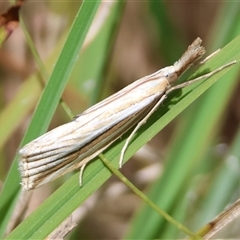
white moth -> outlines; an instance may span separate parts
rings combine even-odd
[[[208,77],[235,63],[234,61],[196,79],[174,86],[172,86],[177,80],[181,74],[197,61],[205,52],[205,48],[201,46],[202,40],[198,37],[188,48],[179,61],[175,62],[172,66],[166,67],[150,75],[144,77],[134,82],[123,89],[90,108],[78,116],[72,121],[56,128],[32,141],[19,150],[20,160],[19,164],[22,180],[21,184],[24,190],[28,190],[36,188],[48,182],[53,180],[66,173],[81,167],[80,182],[81,184],[82,172],[87,163],[102,152],[128,130],[137,125],[127,140],[121,153],[119,165],[122,166],[124,153],[132,137],[136,132],[146,121],[167,96],[169,92],[186,86],[201,79]]]

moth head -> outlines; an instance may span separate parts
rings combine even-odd
[[[176,82],[179,76],[178,75],[174,66],[168,66],[170,67],[163,68],[162,71],[163,76],[167,79],[170,85],[171,85],[175,82]]]

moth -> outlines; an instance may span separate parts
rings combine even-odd
[[[182,88],[202,79],[209,77],[227,67],[237,62],[235,61],[231,62],[209,73],[195,79],[174,86],[180,75],[201,58],[205,52],[201,38],[196,38],[179,60],[175,62],[172,66],[165,67],[150,75],[144,77],[136,81],[102,101],[93,106],[74,118],[74,120],[58,127],[37,138],[29,143],[19,150],[19,168],[22,179],[21,186],[26,190],[34,189],[63,175],[75,169],[81,168],[80,177],[81,184],[83,170],[87,163],[106,149],[123,134],[131,128],[136,126],[128,138],[122,150],[119,165],[121,168],[123,161],[123,156],[130,141],[141,125],[143,125],[152,114],[161,104],[170,92],[176,89]]]

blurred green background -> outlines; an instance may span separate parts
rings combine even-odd
[[[75,115],[134,81],[176,61],[196,37],[201,37],[208,54],[225,45],[240,34],[240,3],[233,1],[224,2],[208,1],[145,1],[141,2],[129,1],[103,1],[100,5],[85,42],[80,50],[71,61],[72,67],[62,98]],[[239,119],[240,115],[238,73],[237,68],[227,74],[186,109],[134,155],[133,159],[123,166],[122,171],[129,180],[140,189],[161,208],[190,229],[196,231],[222,211],[239,197],[240,190],[239,179],[240,168],[239,163],[240,148]],[[0,97],[0,179],[4,182],[41,94],[48,78],[40,68],[30,49],[26,35],[21,24],[0,48]],[[67,239],[175,239],[184,237],[183,233],[167,222],[145,204],[124,185],[112,176],[74,212],[73,217],[77,225]],[[53,1],[27,2],[22,5],[20,13],[28,31],[49,75],[55,66],[69,33],[70,27],[82,2]],[[25,211],[20,213],[14,227],[38,207],[56,188],[69,178],[71,174],[33,191]],[[56,111],[52,109],[53,118],[48,114],[51,129],[70,120],[60,105]],[[219,233],[218,238],[240,238],[237,219]],[[6,231],[6,224],[10,219],[12,210],[6,213],[6,218],[2,223],[2,233]],[[0,9],[3,13],[10,7],[10,3],[0,2]],[[14,183],[20,181],[16,170]],[[32,233],[28,236],[35,236],[36,229],[32,228]],[[1,193],[6,196],[9,190],[5,190]],[[56,93],[53,89],[48,99]],[[47,121],[42,130],[48,126]],[[91,193],[86,193],[86,199]],[[11,182],[8,177],[9,187]],[[45,233],[49,233],[50,227]]]

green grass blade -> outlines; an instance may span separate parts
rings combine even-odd
[[[199,102],[193,106],[191,110],[185,113],[185,118],[183,124],[178,128],[181,128],[181,133],[176,134],[173,139],[177,138],[171,146],[169,151],[171,154],[165,159],[167,164],[164,167],[164,173],[161,177],[160,182],[155,184],[149,194],[163,209],[175,217],[175,212],[182,198],[186,201],[187,185],[193,181],[191,173],[196,175],[196,166],[203,166],[200,162],[199,157],[204,155],[209,146],[211,146],[214,132],[222,119],[222,113],[237,82],[236,76],[237,72],[235,67],[235,72],[227,73],[224,78],[205,94],[204,94],[207,99],[203,99],[204,102]],[[146,207],[141,214],[137,214],[135,220],[130,228],[132,231],[127,236],[127,238],[136,238],[140,237],[149,238],[163,238],[167,237],[176,238],[180,235],[169,235],[171,226],[166,226],[164,220],[159,221],[158,216]],[[239,34],[239,27],[238,25],[239,13],[236,3],[230,4],[223,4],[218,27],[214,26],[212,32],[214,44],[211,44],[215,47],[223,47],[223,38],[225,42]],[[143,219],[148,219],[147,224]],[[231,28],[227,28],[226,23]],[[144,224],[144,228],[140,227]],[[224,18],[226,21],[222,22]]]
[[[44,91],[27,132],[22,142],[23,145],[46,131],[54,113],[66,84],[72,69],[78,53],[81,47],[87,32],[89,28],[95,13],[100,3],[98,2],[84,2],[81,7],[76,17],[68,38],[61,53],[54,69]],[[1,221],[0,236],[3,236],[8,219],[4,216],[10,216],[9,212],[6,212],[6,207],[10,205],[18,192],[20,188],[19,184],[20,180],[19,173],[17,169],[17,157],[16,157],[5,182],[0,198],[0,205]],[[12,206],[8,208],[12,210]]]
[[[150,207],[157,213],[166,220],[173,225],[178,229],[185,233],[188,236],[190,236],[195,239],[202,239],[194,233],[192,232],[184,226],[184,225],[177,221],[164,211],[160,208],[154,203],[140,190],[125,177],[119,170],[112,166],[110,162],[102,155],[104,154],[100,154],[99,156],[104,163],[111,172],[116,176],[130,189],[140,198]]]

